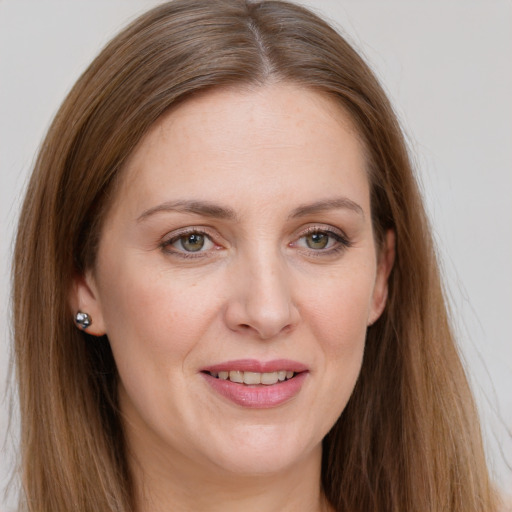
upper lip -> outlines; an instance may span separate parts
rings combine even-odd
[[[261,373],[270,373],[283,370],[288,371],[292,371],[296,373],[303,372],[308,370],[307,366],[299,362],[287,359],[279,359],[268,361],[261,361],[253,359],[241,359],[223,362],[200,369],[204,372],[215,373],[223,371],[243,371]]]

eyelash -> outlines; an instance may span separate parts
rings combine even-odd
[[[296,244],[302,239],[309,235],[316,234],[321,234],[326,235],[336,242],[333,247],[326,249],[321,249],[301,248],[303,249],[315,257],[334,255],[344,251],[352,246],[352,242],[348,238],[341,230],[334,229],[330,227],[320,226],[310,226],[299,235],[295,242],[292,242],[292,246]]]
[[[296,247],[299,241],[312,234],[321,234],[326,235],[335,241],[335,245],[327,249],[315,249],[304,247],[298,247],[303,252],[307,252],[315,257],[318,257],[337,254],[352,246],[351,242],[340,230],[336,230],[322,226],[311,226],[301,233],[295,240],[288,245],[291,247]],[[196,252],[183,250],[177,250],[172,248],[173,245],[185,237],[192,235],[199,235],[204,237],[217,249],[221,248],[213,241],[213,237],[203,228],[189,228],[175,234],[171,237],[166,239],[161,243],[161,247],[164,252],[185,259],[195,259],[209,256],[210,250],[204,251],[200,249]]]
[[[162,248],[166,253],[186,259],[193,259],[207,257],[207,251],[200,250],[196,252],[183,250],[176,250],[172,248],[172,245],[187,236],[196,235],[200,235],[204,237],[217,248],[220,247],[214,243],[211,235],[203,228],[188,228],[190,229],[185,229],[164,240],[161,245]]]

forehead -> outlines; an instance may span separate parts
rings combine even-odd
[[[327,94],[292,84],[282,83],[257,87],[212,89],[187,100],[169,111],[154,124],[131,155],[124,167],[117,196],[124,199],[128,195],[141,197],[149,192],[155,201],[165,199],[168,194],[181,195],[185,194],[206,195],[205,199],[229,197],[233,199],[233,186],[244,187],[260,192],[293,189],[299,196],[302,189],[317,190],[328,189],[335,182],[345,189],[367,182],[364,149],[351,118],[339,103]]]

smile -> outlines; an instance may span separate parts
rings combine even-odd
[[[249,385],[274,385],[279,382],[283,382],[293,378],[296,373],[292,371],[282,370],[271,372],[263,372],[265,373],[258,372],[244,371],[230,370],[232,371],[208,372],[212,377],[222,380],[228,380],[234,383]]]
[[[283,359],[264,362],[252,359],[228,361],[201,369],[200,373],[203,377],[209,388],[216,395],[229,402],[245,408],[258,409],[264,409],[278,407],[290,401],[299,395],[304,384],[308,378],[310,370],[305,364],[295,361]]]

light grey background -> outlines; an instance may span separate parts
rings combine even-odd
[[[408,137],[434,227],[462,352],[480,406],[491,468],[502,490],[512,491],[512,452],[512,345],[509,325],[512,315],[512,0],[322,0],[304,2],[329,18],[366,57],[390,94]],[[0,0],[0,394],[4,392],[9,356],[9,266],[13,234],[23,190],[38,147],[50,121],[68,90],[99,49],[128,21],[158,2],[151,0]],[[11,434],[0,454],[0,493],[14,464],[12,445],[16,438],[16,418]],[[8,401],[0,402],[0,447],[7,429]],[[13,505],[13,499],[0,497],[0,509]]]

